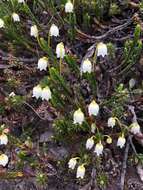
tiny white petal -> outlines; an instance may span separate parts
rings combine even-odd
[[[12,91],[9,95],[9,97],[14,97],[16,94],[13,92]]]
[[[84,119],[84,115],[80,108],[74,112],[73,116],[74,124],[80,124],[81,125],[83,123]]]

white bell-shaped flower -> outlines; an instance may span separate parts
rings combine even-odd
[[[99,112],[99,106],[94,100],[89,104],[88,109],[89,116],[93,115],[96,116],[97,116],[97,115]]]
[[[50,32],[49,30],[50,34],[50,36],[55,36],[55,37],[59,36],[59,28],[54,24],[52,24],[50,28]]]
[[[68,163],[68,168],[73,170],[75,167],[77,163],[77,159],[75,158],[71,158]]]
[[[107,122],[108,127],[112,127],[113,128],[116,124],[116,119],[114,117],[110,117],[108,120],[108,124]]]
[[[14,22],[20,22],[20,18],[18,14],[17,13],[13,13],[12,16]]]
[[[38,85],[33,88],[33,93],[32,97],[36,97],[36,99],[40,98],[42,95],[42,89],[40,85]]]
[[[95,149],[94,152],[98,155],[96,156],[100,156],[103,152],[103,146],[101,142],[100,142],[95,145]]]
[[[49,87],[47,85],[44,89],[43,87],[41,98],[42,96],[42,100],[47,100],[48,102],[50,98],[51,100],[51,91]]]
[[[0,166],[1,164],[4,168],[7,164],[8,162],[8,156],[4,154],[1,154],[0,157]]]
[[[81,66],[81,72],[83,73],[87,73],[85,72],[90,73],[92,72],[92,64],[90,60],[89,59],[85,59],[87,60],[84,60]]]
[[[130,131],[131,133],[136,134],[140,133],[140,127],[138,123],[136,122],[135,122],[131,124],[131,128]]]
[[[0,145],[7,145],[8,141],[8,138],[6,134],[1,134],[0,137]]]
[[[0,28],[4,28],[5,24],[4,25],[4,20],[0,18]]]
[[[48,62],[48,58],[47,57],[43,57],[39,59],[38,62],[38,68],[40,71],[45,70],[46,71],[47,70]]]
[[[80,165],[79,167],[78,165],[77,171],[76,178],[80,178],[83,179],[85,175],[85,169],[84,165]]]
[[[38,29],[36,25],[32,25],[34,26],[31,26],[30,31],[30,35],[36,38],[38,37]]]
[[[80,126],[83,122],[84,120],[84,114],[81,110],[80,108],[74,112],[73,116],[74,124],[80,124]]]
[[[64,45],[61,41],[61,43],[57,44],[56,49],[57,58],[62,58],[63,59],[65,55],[65,50]]]
[[[101,42],[97,45],[97,56],[101,56],[104,57],[107,55],[107,45]]]
[[[118,147],[123,148],[126,142],[126,140],[123,135],[119,137],[117,141],[117,146],[120,146]]]
[[[69,0],[68,0],[66,4],[65,5],[65,12],[68,13],[72,13],[73,11],[73,7],[74,9],[72,2]]]
[[[94,145],[94,141],[92,137],[88,139],[87,138],[86,145],[86,149],[90,149],[88,150],[92,149],[93,145]]]

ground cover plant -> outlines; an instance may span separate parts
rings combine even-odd
[[[0,189],[20,189],[28,190],[32,189],[47,190],[92,190],[105,189],[103,190],[143,189],[143,135],[142,131],[143,117],[143,74],[142,40],[143,26],[143,1],[134,0],[99,0],[93,1],[79,0],[0,0],[0,7],[0,131]]]

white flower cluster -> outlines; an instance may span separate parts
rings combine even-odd
[[[80,164],[77,168],[76,177],[79,178],[83,179],[85,175],[85,168],[83,163],[81,166]],[[68,165],[69,169],[70,169],[74,170],[77,164],[77,159],[79,158],[71,158],[68,163]]]
[[[80,125],[84,122],[85,118],[84,114],[81,110],[80,108],[74,112],[73,116],[73,120],[74,124],[80,124]],[[97,116],[99,112],[99,105],[93,100],[88,106],[88,112],[89,116],[93,116],[91,115],[96,116]]]
[[[51,91],[49,87],[47,86],[42,89],[40,85],[38,85],[34,87],[33,90],[33,96],[31,97],[35,97],[37,99],[42,98],[42,100],[47,100],[48,102],[50,98],[51,100]]]

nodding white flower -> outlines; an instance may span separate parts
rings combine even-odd
[[[88,150],[92,149],[93,145],[94,145],[94,141],[92,137],[88,139],[87,138],[86,145],[86,149],[90,149]]]
[[[97,116],[97,115],[99,112],[99,106],[94,100],[89,104],[88,109],[89,116],[93,115],[96,116]]]
[[[33,88],[33,93],[32,97],[36,97],[36,99],[40,98],[42,94],[42,89],[40,85],[38,85]]]
[[[117,146],[120,146],[118,147],[123,148],[125,144],[126,140],[123,135],[119,137],[117,142]]]
[[[65,50],[64,45],[61,41],[61,43],[57,44],[56,49],[57,58],[64,58],[65,54]]]
[[[1,164],[4,168],[7,164],[8,162],[8,156],[4,154],[1,154],[0,157],[0,166]]]
[[[81,66],[81,72],[86,73],[86,72],[91,73],[92,71],[92,64],[90,60],[89,59],[85,59],[87,60],[84,60]]]
[[[132,78],[132,79],[129,80],[129,86],[131,89],[135,86],[136,82],[136,80]]]
[[[112,127],[113,128],[114,127],[116,123],[116,119],[114,117],[110,117],[108,120],[108,124],[107,122],[108,127]]]
[[[38,68],[40,71],[45,70],[46,71],[47,70],[48,62],[48,58],[47,57],[43,57],[39,59],[38,62]]]
[[[31,26],[30,31],[30,35],[35,37],[36,39],[38,36],[38,29],[36,25],[32,25],[34,26]]]
[[[85,175],[85,169],[84,165],[80,165],[79,167],[78,165],[77,171],[76,178],[80,178],[83,179]]]
[[[81,110],[80,107],[79,109],[75,111],[73,116],[74,124],[80,124],[81,125],[83,123],[84,119],[84,114]]]
[[[7,145],[8,141],[8,139],[7,135],[3,134],[1,134],[0,137],[0,145]]]
[[[98,155],[96,156],[100,156],[102,154],[103,150],[103,146],[101,142],[100,142],[95,145],[95,149],[94,152]]]
[[[22,0],[18,0],[18,3],[24,3],[26,1]]]
[[[14,97],[16,94],[13,92],[12,91],[9,95],[9,97]]]
[[[103,57],[107,55],[107,48],[106,44],[105,44],[101,42],[97,45],[97,56],[102,56]]]
[[[47,85],[44,89],[43,87],[41,98],[42,96],[42,100],[47,100],[48,102],[50,98],[51,100],[51,91],[49,87]]]
[[[65,12],[68,13],[72,13],[73,11],[73,7],[74,9],[72,2],[69,0],[68,1],[65,5]]]
[[[72,169],[72,171],[75,167],[77,163],[77,159],[75,158],[71,158],[68,163],[69,170],[70,169]]]
[[[13,13],[12,16],[12,17],[15,23],[16,22],[20,22],[20,18],[18,14],[17,13]]]
[[[4,24],[5,26],[3,19],[0,18],[0,28],[4,28]]]
[[[50,28],[50,32],[49,30],[50,34],[50,36],[55,36],[55,37],[59,36],[59,28],[54,24],[52,24]]]
[[[131,124],[131,127],[130,132],[134,134],[140,133],[140,127],[138,123],[136,122],[135,122]]]

